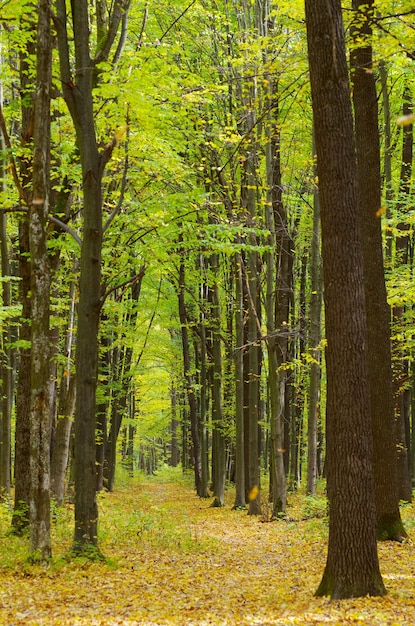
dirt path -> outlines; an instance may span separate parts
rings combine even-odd
[[[0,625],[143,625],[185,625],[358,624],[412,625],[415,621],[415,568],[412,543],[380,546],[382,572],[390,592],[385,599],[363,599],[338,603],[312,598],[324,569],[326,528],[322,520],[291,521],[265,524],[241,511],[231,511],[232,499],[223,510],[209,508],[210,502],[196,498],[192,490],[182,485],[151,482],[100,497],[101,543],[104,552],[112,560],[107,563],[93,563],[80,559],[76,563],[59,558],[59,549],[63,554],[69,545],[55,537],[57,561],[46,568],[22,566],[15,572],[0,567]]]

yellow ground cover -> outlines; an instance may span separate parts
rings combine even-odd
[[[167,483],[159,479],[146,480],[99,497],[101,547],[108,560],[104,562],[91,562],[85,559],[69,559],[65,557],[70,547],[72,516],[70,507],[54,514],[54,559],[46,566],[27,564],[27,541],[8,536],[8,515],[3,512],[0,522],[0,624],[9,626],[26,625],[115,625],[221,625],[324,624],[413,625],[415,620],[414,506],[404,507],[403,513],[410,538],[405,544],[379,544],[381,568],[389,593],[385,598],[369,598],[338,602],[313,597],[323,572],[327,538],[327,521],[321,518],[304,517],[304,498],[292,496],[287,520],[270,523],[248,516],[245,511],[231,511],[233,493],[228,491],[226,508],[210,508],[210,500],[199,500],[186,481]]]

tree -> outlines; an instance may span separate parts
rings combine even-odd
[[[355,24],[352,32],[354,41],[351,56],[351,74],[352,78],[359,191],[359,205],[362,236],[367,333],[371,415],[374,451],[374,467],[378,539],[402,540],[406,535],[400,516],[397,477],[397,461],[395,435],[390,329],[390,309],[388,304],[384,274],[383,247],[380,213],[381,196],[380,146],[379,139],[377,94],[373,67],[371,38],[372,34],[371,21],[374,10],[373,0],[352,0],[355,13]]]
[[[47,250],[47,221],[49,205],[50,131],[50,101],[52,50],[51,33],[51,9],[49,0],[39,0],[37,11],[38,16],[36,90],[34,113],[34,130],[33,187],[30,199],[30,228],[31,290],[31,386],[30,409],[30,456],[29,460],[30,476],[30,536],[32,553],[43,560],[51,556],[50,521],[50,427],[49,382],[50,373],[49,358],[49,312],[50,290],[49,262]]]
[[[83,213],[83,237],[81,246],[76,363],[75,454],[75,519],[74,552],[94,552],[97,545],[98,511],[96,501],[96,448],[95,441],[96,419],[96,393],[98,366],[98,333],[101,304],[101,260],[103,229],[103,219],[102,180],[106,166],[119,139],[116,134],[101,150],[96,131],[93,93],[99,79],[99,64],[108,61],[123,19],[128,12],[129,0],[118,0],[113,4],[109,16],[105,12],[103,3],[97,3],[97,13],[96,50],[92,51],[89,8],[88,0],[79,0],[71,5],[69,18],[64,0],[57,0],[57,12],[55,23],[57,31],[61,81],[64,97],[75,127],[82,171]],[[69,26],[71,22],[73,30],[75,67],[72,71]],[[124,33],[122,29],[120,42]]]
[[[314,117],[321,214],[324,293],[327,345],[326,355],[327,377],[327,490],[330,506],[328,555],[324,574],[316,594],[342,598],[370,595],[384,595],[386,591],[380,573],[377,553],[371,430],[367,364],[365,309],[363,285],[363,263],[358,222],[358,189],[353,124],[341,7],[339,0],[306,0],[307,37],[313,111]]]
[[[310,274],[311,290],[309,312],[310,321],[309,340],[309,347],[312,359],[310,367],[309,401],[308,418],[308,432],[307,437],[308,441],[307,456],[307,483],[306,492],[311,495],[315,495],[318,470],[317,446],[318,442],[318,421],[321,371],[320,343],[321,339],[321,307],[322,301],[320,255],[320,210],[318,189],[317,186],[314,190],[313,215],[313,230],[311,246]],[[315,153],[313,136],[313,155]]]
[[[202,464],[200,438],[196,397],[195,391],[194,378],[191,366],[191,357],[189,335],[189,317],[186,305],[185,293],[186,283],[186,268],[183,248],[180,251],[180,260],[178,288],[178,307],[181,330],[182,349],[183,359],[183,372],[189,409],[190,422],[193,452],[192,453],[192,459],[194,470],[196,492],[199,497],[205,497],[206,493],[201,490],[205,488],[202,479]]]

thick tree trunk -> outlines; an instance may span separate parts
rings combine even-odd
[[[379,211],[381,204],[380,148],[379,139],[377,94],[373,69],[370,20],[374,11],[373,0],[353,0],[353,8],[359,21],[352,31],[356,45],[351,54],[352,75],[359,190],[360,218],[362,241],[368,346],[369,379],[374,456],[374,469],[378,534],[379,539],[389,539],[401,541],[406,535],[400,515],[397,483],[396,458],[390,329],[390,309],[388,305],[384,273],[382,232]]]
[[[363,263],[358,218],[358,194],[354,134],[340,0],[306,0],[307,37],[316,143],[321,213],[327,348],[326,352],[327,374],[327,487],[330,509],[328,554],[323,578],[316,594],[340,598],[386,594],[379,568],[376,539],[376,517],[372,460],[372,440],[367,366],[365,303],[363,287]]]

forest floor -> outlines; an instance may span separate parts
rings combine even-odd
[[[31,565],[27,558],[27,540],[9,536],[10,513],[4,505],[0,517],[0,624],[9,626],[26,625],[98,625],[125,626],[201,625],[352,624],[411,626],[415,623],[415,506],[406,506],[401,510],[411,539],[403,544],[383,543],[379,545],[381,569],[389,594],[383,598],[366,598],[339,602],[313,596],[323,574],[327,543],[327,521],[324,517],[324,500],[291,495],[287,520],[270,523],[232,508],[234,493],[229,489],[225,508],[210,508],[211,500],[198,500],[187,479],[167,481],[167,475],[162,472],[159,476],[140,480],[99,496],[100,522],[100,546],[107,559],[101,563],[69,558],[73,511],[70,506],[53,512],[53,559],[46,565]]]

